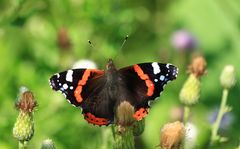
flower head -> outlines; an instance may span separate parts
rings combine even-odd
[[[198,78],[205,74],[206,74],[206,66],[207,64],[203,56],[199,56],[195,57],[192,61],[192,62],[188,67],[188,72],[194,75]]]
[[[51,139],[47,139],[43,141],[41,147],[41,149],[55,149],[55,146],[52,140]]]
[[[134,108],[129,102],[125,101],[121,102],[119,106],[117,108],[116,114],[117,124],[118,124],[122,126],[129,126],[133,124],[134,120],[133,116],[134,112]]]
[[[226,65],[228,66],[225,66],[221,74],[220,79],[221,84],[224,88],[229,89],[231,88],[235,85],[236,81],[235,69],[234,66],[230,65]]]
[[[16,106],[18,110],[20,110],[24,112],[29,112],[27,113],[33,112],[34,109],[37,105],[37,103],[34,98],[33,93],[30,91],[23,91],[25,92],[21,93],[19,98],[17,102],[16,101]]]
[[[185,125],[186,133],[186,137],[184,141],[184,148],[187,149],[193,149],[195,148],[197,139],[198,131],[197,127],[193,124],[192,123],[188,123]]]
[[[188,71],[190,74],[188,78],[185,82],[180,92],[180,98],[181,102],[187,105],[191,105],[197,103],[200,96],[200,84],[201,86],[200,80],[199,78],[206,73],[206,68],[205,70],[206,65],[206,61],[205,60],[202,56],[198,56],[193,59],[191,64],[189,65],[188,70]]]
[[[32,92],[31,92],[25,88],[21,88],[19,98],[16,104],[17,109],[19,110],[19,114],[16,121],[14,125],[13,132],[13,136],[17,139],[22,142],[27,141],[29,141],[32,137],[34,133],[34,129],[33,114],[34,108],[36,107],[37,103],[35,100],[33,95]]]
[[[177,49],[180,51],[193,50],[196,46],[196,40],[190,32],[184,30],[181,30],[177,31],[173,34],[172,39],[172,45]]]
[[[185,129],[183,123],[176,121],[177,122],[169,123],[165,124],[162,129],[161,131],[161,135],[160,140],[161,140],[160,145],[162,149],[179,149],[181,146],[185,136]]]
[[[198,102],[198,100],[200,96],[200,83],[199,79],[198,79],[192,74],[191,74],[186,81],[183,86],[180,92],[179,98],[180,96],[180,101],[186,105],[192,105]]]

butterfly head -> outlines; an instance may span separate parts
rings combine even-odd
[[[106,65],[106,72],[107,80],[108,82],[113,83],[114,81],[115,79],[116,81],[117,75],[117,70],[114,64],[112,59],[109,59]]]
[[[115,66],[112,59],[109,59],[106,65],[106,70],[109,72],[115,72],[116,70]]]

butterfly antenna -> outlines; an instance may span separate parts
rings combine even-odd
[[[121,46],[120,51],[122,51],[123,47],[125,44],[129,36],[127,34]]]
[[[118,53],[121,52],[129,36],[127,34],[126,37],[125,37],[123,42]],[[118,55],[117,53],[114,57],[115,60]]]
[[[94,51],[95,51],[95,47],[94,46],[90,40],[88,40],[88,42],[91,48],[87,53],[86,56],[89,57],[91,56],[93,50]]]
[[[91,41],[89,39],[88,42],[92,49],[94,49],[94,47]]]

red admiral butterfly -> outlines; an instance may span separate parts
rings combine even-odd
[[[135,108],[135,113],[133,116],[136,120],[140,120],[147,115],[149,107],[149,102],[160,96],[160,94],[163,90],[164,85],[169,81],[176,79],[178,71],[177,67],[170,64],[165,64],[154,62],[137,64],[117,70],[114,65],[111,59],[107,63],[105,71],[101,70],[91,69],[72,69],[53,75],[50,79],[50,84],[52,88],[57,91],[61,91],[65,96],[68,101],[72,104],[77,107],[81,107],[85,119],[90,123],[98,125],[106,125],[110,124],[114,122],[114,109],[122,102],[126,100]]]

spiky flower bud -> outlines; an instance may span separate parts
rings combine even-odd
[[[29,141],[32,137],[34,133],[34,129],[33,114],[34,108],[35,108],[37,104],[32,93],[32,92],[29,91],[27,90],[22,93],[21,92],[17,103],[16,104],[17,109],[19,110],[19,114],[16,121],[14,125],[13,132],[13,136],[18,140],[22,142],[27,141]]]
[[[195,75],[191,74],[186,81],[183,86],[180,92],[180,101],[186,105],[192,105],[198,102],[198,101],[200,94],[200,82],[199,80]]]
[[[41,147],[41,149],[55,149],[55,146],[52,140],[51,139],[47,139],[43,141]]]
[[[225,66],[221,74],[220,79],[221,84],[225,89],[229,89],[233,87],[235,85],[236,81],[235,69],[234,66],[230,65],[226,65],[228,66]]]
[[[176,121],[177,122],[169,123],[165,124],[162,129],[161,131],[160,142],[160,147],[163,149],[180,149],[184,140],[185,136],[185,129],[183,123]]]
[[[134,108],[129,102],[125,101],[123,101],[123,103],[122,101],[118,107],[117,106],[116,116],[116,120],[118,125],[125,126],[129,126],[133,124],[134,122],[133,113],[134,115]]]
[[[143,120],[137,121],[133,124],[133,135],[135,136],[139,136],[143,133],[145,126],[145,119],[141,119]]]
[[[34,133],[34,126],[32,114],[29,114],[25,112],[21,111],[20,110],[19,116],[18,114],[17,120],[14,126],[13,131],[13,135],[17,140],[22,141],[29,141],[32,137]]]
[[[116,111],[116,116],[115,114],[116,121],[116,125],[114,129],[114,142],[115,140],[114,147],[116,149],[133,149],[134,147],[134,142],[133,129],[133,125],[135,121],[133,117],[134,112],[134,108],[129,102],[125,101],[123,101],[117,106]]]

